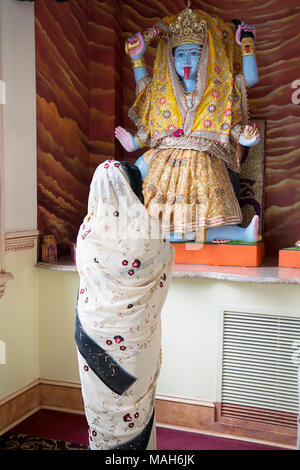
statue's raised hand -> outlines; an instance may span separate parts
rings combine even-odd
[[[128,53],[132,60],[133,59],[138,59],[143,57],[146,50],[147,45],[146,44],[142,33],[140,32],[136,34],[132,37],[127,39],[127,49]]]
[[[140,148],[140,146],[134,136],[123,128],[119,126],[115,129],[115,136],[119,141],[125,150],[129,152],[133,152],[139,148]]]
[[[254,41],[255,43],[256,35],[256,27],[253,25],[249,25],[244,22],[245,21],[240,22],[239,20],[232,20],[236,26],[237,30],[236,31],[236,39],[237,43],[241,46],[241,40],[247,37],[251,37]]]
[[[256,123],[251,124],[253,125],[246,125],[243,130],[239,138],[239,143],[244,146],[250,147],[254,146],[259,143],[260,139],[261,139],[261,135]]]

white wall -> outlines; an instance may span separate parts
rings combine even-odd
[[[3,79],[6,83],[7,94],[6,103],[3,107],[4,123],[4,191],[5,231],[10,232],[36,229],[37,196],[36,167],[36,119],[34,16],[34,3],[11,0],[0,0],[1,35],[0,40]],[[6,344],[6,364],[0,364],[0,399],[18,390],[39,377],[38,303],[38,273],[35,267],[36,259],[36,249],[10,253],[5,256],[5,268],[14,275],[14,280],[8,282],[4,295],[0,300],[0,340]]]
[[[1,37],[0,41],[2,60],[2,77],[6,84],[6,103],[3,107],[4,131],[4,201],[5,216],[4,223],[5,232],[9,232],[36,229],[37,221],[36,160],[36,102],[35,79],[35,42],[34,19],[34,2],[21,2],[14,0],[0,0]]]

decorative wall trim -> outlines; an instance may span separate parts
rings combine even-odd
[[[35,243],[37,239],[39,234],[39,230],[35,230],[31,231],[25,231],[6,233],[5,236],[5,252],[18,251],[32,249],[35,247]]]
[[[268,427],[260,427],[258,423],[240,420],[220,421],[220,404],[208,402],[190,398],[170,396],[159,393],[156,397],[156,421],[158,426],[189,431],[270,445],[278,445],[283,448],[296,449],[296,430],[292,429],[287,432],[287,428],[278,426]],[[46,409],[62,411],[80,414],[84,414],[84,408],[80,384],[73,382],[60,381],[43,378],[38,379],[22,389],[4,399],[0,400],[0,435],[7,431],[27,417],[40,409]]]

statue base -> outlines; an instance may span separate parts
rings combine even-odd
[[[262,241],[255,243],[244,243],[234,242],[219,244],[205,242],[204,244],[192,242],[173,242],[172,245],[175,249],[175,264],[194,264],[218,266],[234,266],[257,267],[263,263],[265,254],[264,242]]]
[[[300,249],[295,247],[290,247],[292,248],[288,248],[279,250],[279,259],[278,266],[283,267],[300,268]]]

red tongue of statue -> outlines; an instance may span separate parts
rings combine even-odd
[[[189,79],[191,67],[184,67],[184,79]]]

